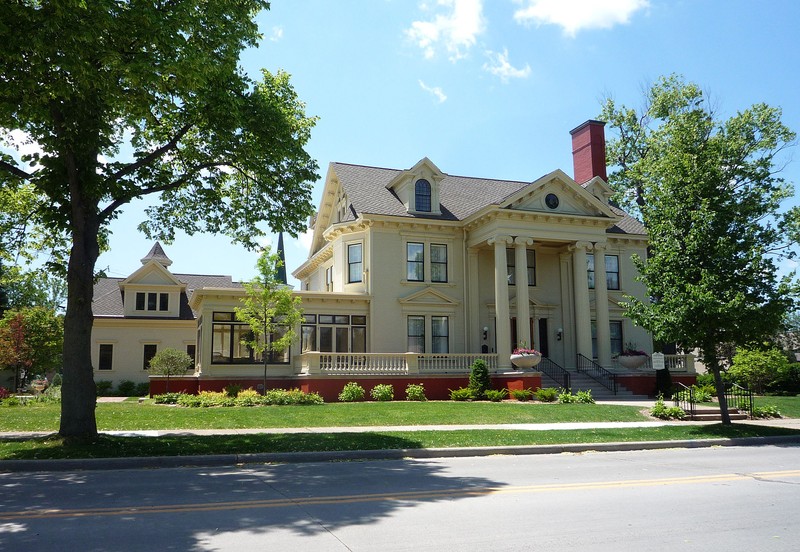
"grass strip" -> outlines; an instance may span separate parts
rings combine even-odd
[[[0,470],[4,459],[68,459],[227,454],[395,449],[470,447],[647,441],[691,440],[745,437],[761,437],[783,435],[800,435],[800,431],[784,428],[738,424],[727,426],[717,424],[696,426],[688,425],[647,428],[533,431],[517,430],[461,430],[394,432],[228,435],[202,436],[186,435],[154,437],[125,437],[102,435],[96,443],[85,445],[67,443],[57,436],[24,440],[0,441]]]

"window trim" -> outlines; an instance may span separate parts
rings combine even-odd
[[[448,264],[448,248],[447,244],[439,243],[430,243],[429,245],[431,272],[431,283],[449,283]],[[434,247],[440,247],[444,249],[444,261],[434,261],[433,254]],[[434,279],[434,266],[444,266],[444,279]]]
[[[449,316],[437,315],[431,315],[431,352],[435,354],[449,354]],[[437,326],[433,323],[437,319],[441,319],[445,321],[444,328],[447,332],[443,335],[437,335],[436,330]],[[443,351],[437,351],[436,348],[437,338],[439,339],[444,338],[445,350]]]
[[[98,371],[113,371],[113,344],[109,343],[100,343],[98,350]],[[104,356],[104,348],[108,348],[107,352]],[[104,367],[106,364],[103,359],[107,359],[107,367]]]
[[[425,282],[425,246],[424,242],[418,242],[408,241],[406,244],[406,281],[413,282]],[[411,260],[411,246],[419,246],[421,249],[421,253],[420,260]],[[410,278],[412,265],[415,269],[414,272],[419,274],[421,278]]]
[[[415,181],[414,188],[414,210],[418,212],[430,213],[433,212],[433,199],[432,186],[428,180],[424,178],[420,178]]]
[[[356,283],[363,283],[363,242],[353,242],[347,244],[347,248],[348,282],[349,284]],[[354,251],[358,249],[359,255],[359,260],[357,261],[352,260],[351,251]],[[357,274],[354,274],[354,269],[358,266],[362,267],[357,272]]]
[[[419,354],[426,354],[426,337],[425,333],[426,327],[426,317],[423,315],[407,315],[407,346],[408,352],[413,352]],[[422,321],[421,328],[421,334],[411,334],[411,324],[412,319]],[[417,339],[421,345],[421,350],[417,351],[413,350],[411,344],[411,339],[413,338]]]

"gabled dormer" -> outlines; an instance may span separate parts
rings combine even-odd
[[[586,217],[603,217],[615,222],[619,217],[609,207],[607,198],[611,191],[599,177],[592,179],[584,186],[580,186],[570,177],[562,171],[557,169],[511,195],[501,202],[500,207],[522,211],[530,211],[556,215],[570,215]]]
[[[418,215],[441,215],[440,192],[440,185],[445,176],[434,163],[425,157],[410,169],[401,172],[385,187],[394,192],[401,201],[409,214]]]
[[[165,254],[159,243],[156,243],[147,255],[141,259],[142,266],[119,284],[123,295],[124,317],[131,317],[176,318],[180,316],[181,294],[185,292],[186,285],[179,280],[166,268],[173,263]]]

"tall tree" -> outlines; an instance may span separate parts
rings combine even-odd
[[[18,388],[28,382],[34,374],[43,374],[61,367],[63,343],[63,318],[52,310],[44,307],[32,307],[6,313],[0,321],[0,368],[14,370],[16,387]]]
[[[267,391],[267,366],[272,352],[283,352],[290,346],[296,334],[295,328],[302,322],[301,301],[281,279],[281,270],[283,263],[280,253],[272,254],[269,246],[262,251],[257,263],[258,274],[252,281],[243,283],[246,294],[241,300],[241,306],[235,309],[237,319],[247,323],[250,328],[250,336],[242,342],[256,353],[261,355],[263,363],[263,393]]]
[[[225,233],[251,247],[264,231],[260,224],[297,234],[311,211],[310,184],[318,178],[317,165],[303,150],[316,119],[307,117],[286,73],[262,71],[261,79],[253,82],[238,65],[242,49],[256,45],[259,37],[255,14],[269,5],[265,0],[92,0],[20,0],[5,4],[0,12],[0,67],[0,132],[8,143],[21,131],[41,149],[20,159],[0,158],[0,179],[3,189],[24,184],[32,189],[38,204],[29,222],[66,241],[68,249],[63,388],[60,435],[89,440],[96,438],[95,391],[91,362],[92,292],[95,264],[107,235],[109,223],[134,199],[156,195],[160,200],[147,210],[148,219],[139,226],[150,237],[170,242],[177,227],[191,234],[201,231]]]
[[[685,349],[699,349],[702,361],[714,373],[724,423],[731,423],[725,403],[718,346],[726,342],[740,346],[760,342],[776,332],[798,295],[792,276],[780,277],[775,259],[793,255],[790,246],[797,241],[800,216],[799,208],[780,213],[780,203],[792,194],[791,186],[780,177],[776,156],[796,137],[781,121],[781,110],[758,103],[724,121],[717,121],[700,88],[675,75],[659,79],[647,93],[647,108],[641,115],[607,100],[602,115],[618,133],[609,148],[609,163],[617,167],[610,178],[621,197],[627,193],[640,212],[650,238],[649,259],[633,259],[652,298],[645,301],[627,297],[627,313],[637,323],[650,330],[659,341],[676,342]]]

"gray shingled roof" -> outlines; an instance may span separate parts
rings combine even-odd
[[[373,214],[415,218],[434,218],[440,220],[463,220],[488,205],[497,205],[532,182],[512,181],[445,175],[440,184],[440,195],[441,215],[422,215],[409,213],[395,193],[385,187],[403,170],[373,167],[335,162],[331,164],[351,204],[346,220],[357,218],[358,214]],[[608,230],[608,233],[645,234],[644,227],[636,220],[617,208],[611,207],[614,212],[624,217],[619,223]]]
[[[125,278],[100,278],[94,286],[92,310],[95,317],[124,317],[123,293],[119,285]],[[230,288],[237,289],[242,287],[240,282],[233,282],[231,276],[217,275],[173,274],[176,279],[187,285],[187,292],[181,293],[180,304],[180,313],[178,319],[185,320],[195,320],[196,314],[189,306],[189,301],[194,291],[203,288]],[[162,319],[164,317],[151,317]]]

